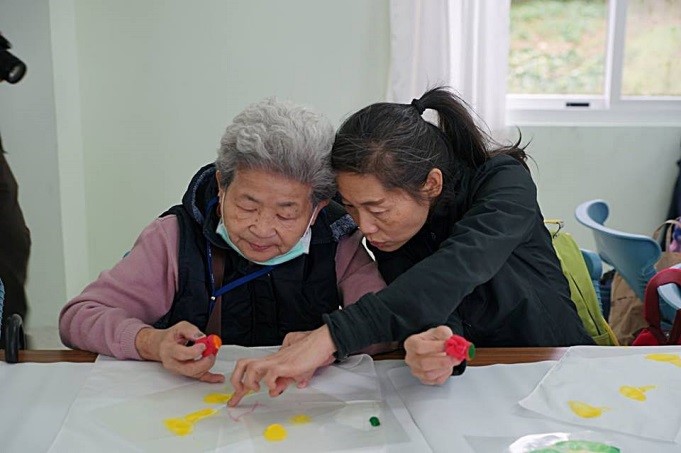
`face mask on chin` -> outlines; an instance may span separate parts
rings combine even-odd
[[[304,234],[301,238],[288,252],[271,258],[265,261],[254,261],[245,256],[237,246],[232,242],[221,218],[220,219],[217,227],[216,232],[231,248],[244,258],[254,263],[265,266],[272,266],[287,262],[309,252],[311,237],[311,225],[317,208],[315,208],[310,218],[310,220]]]

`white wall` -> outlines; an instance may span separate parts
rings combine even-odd
[[[64,303],[102,270],[111,266],[131,246],[141,228],[169,206],[178,202],[191,175],[201,165],[213,159],[220,135],[231,118],[249,103],[271,95],[311,105],[329,116],[336,125],[346,115],[371,102],[381,100],[386,92],[389,48],[388,0],[246,0],[189,2],[178,0],[0,0],[0,29],[15,43],[16,51],[30,66],[26,79],[16,86],[0,85],[0,125],[20,187],[20,199],[34,239],[28,289],[32,310],[29,329],[34,334],[55,330],[57,313]],[[602,196],[611,203],[613,226],[647,234],[665,215],[679,156],[680,128],[618,127],[521,127],[525,137],[533,139],[528,149],[539,165],[535,173],[545,217],[561,217],[582,246],[592,246],[590,233],[573,220],[574,207],[581,201]],[[37,347],[55,347],[53,343],[36,343]]]
[[[285,2],[256,0],[187,2],[183,1],[84,1],[76,1],[76,14],[85,175],[90,275],[93,279],[99,270],[114,263],[128,249],[143,226],[180,199],[191,176],[199,166],[213,160],[221,134],[233,116],[250,103],[272,95],[313,106],[337,122],[345,113],[383,97],[388,65],[388,35],[387,2],[298,0]]]
[[[538,187],[539,201],[545,218],[560,218],[564,220],[566,231],[570,232],[581,247],[595,249],[593,238],[590,230],[578,223],[574,217],[574,210],[577,205],[590,199],[601,198],[609,203],[610,215],[606,223],[610,227],[629,232],[650,235],[666,218],[678,169],[675,163],[681,156],[681,127],[555,127],[521,126],[524,141],[532,139],[526,151],[534,158],[536,165],[530,164]]]

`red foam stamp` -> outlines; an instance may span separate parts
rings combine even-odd
[[[202,343],[206,345],[206,349],[202,352],[202,356],[206,357],[210,355],[216,355],[218,351],[222,344],[221,338],[216,335],[212,334],[207,336],[200,338],[194,341],[195,345],[196,344]]]
[[[463,337],[455,334],[445,341],[445,350],[446,354],[459,360],[471,360],[475,355],[475,346]]]

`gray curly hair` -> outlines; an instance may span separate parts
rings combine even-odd
[[[322,200],[330,199],[336,192],[335,178],[331,165],[330,153],[334,138],[334,130],[329,120],[324,116],[302,106],[269,98],[249,106],[236,116],[223,135],[215,164],[220,173],[220,187],[227,188],[234,178],[235,172],[240,169],[254,169],[270,171],[310,186],[312,190],[311,200],[314,207]]]

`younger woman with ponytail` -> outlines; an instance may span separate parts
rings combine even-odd
[[[446,88],[434,88],[410,104],[380,103],[368,106],[348,118],[337,132],[332,151],[332,165],[336,173],[339,193],[346,208],[364,234],[388,286],[381,291],[363,296],[356,304],[324,316],[325,325],[309,334],[293,334],[278,353],[263,359],[241,361],[231,378],[238,394],[255,388],[263,378],[274,396],[293,380],[304,384],[314,371],[333,354],[339,358],[376,342],[404,341],[407,362],[415,375],[428,384],[442,384],[450,375],[463,371],[465,363],[444,354],[444,343],[454,332],[483,347],[541,346],[566,346],[593,343],[578,316],[536,199],[536,189],[525,161],[527,157],[519,143],[506,147],[495,144],[476,124],[463,102]],[[439,126],[433,125],[421,116],[428,108],[438,113]]]

